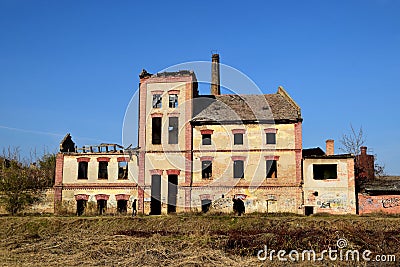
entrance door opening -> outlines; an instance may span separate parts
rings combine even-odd
[[[174,213],[176,212],[177,192],[178,176],[176,175],[168,175],[168,201],[167,212],[170,213]]]
[[[107,205],[107,200],[101,199],[99,200],[97,200],[98,214],[101,215],[104,213],[105,213]]]
[[[127,200],[118,200],[117,203],[117,211],[120,213],[127,213]]]
[[[209,199],[203,199],[205,200],[201,200],[201,202],[202,212],[204,213],[208,212],[209,209],[211,205],[212,201]]]
[[[79,216],[83,215],[84,212],[86,207],[87,201],[85,200],[77,200],[77,215]]]
[[[151,190],[151,198],[150,211],[150,215],[160,215],[161,213],[161,176],[159,175],[152,175]]]
[[[306,206],[305,209],[305,215],[308,216],[313,214],[314,212],[314,207],[310,206]]]

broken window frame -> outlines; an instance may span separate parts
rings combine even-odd
[[[153,117],[152,120],[152,144],[158,145],[161,144],[162,134],[162,118],[160,117]]]
[[[98,168],[98,179],[104,179],[104,180],[108,179],[108,162],[106,161],[99,161]]]
[[[242,160],[234,160],[233,163],[233,178],[244,178],[244,161]]]
[[[266,144],[276,144],[276,133],[266,133]]]
[[[78,162],[78,175],[77,179],[88,179],[88,162],[84,161],[80,161],[82,162]]]
[[[168,138],[168,144],[178,144],[179,119],[178,117],[169,117]]]
[[[126,161],[118,161],[118,180],[124,180],[128,179],[128,162]]]
[[[169,94],[169,108],[177,108],[178,106],[178,95],[176,94]]]
[[[338,171],[337,169],[338,165],[336,164],[313,164],[313,179],[316,180],[333,180],[338,179]]]
[[[242,133],[235,133],[234,136],[234,145],[243,145],[243,138],[244,134]]]
[[[152,103],[152,107],[155,108],[162,108],[162,95],[160,94],[153,94]]]
[[[278,178],[277,171],[277,160],[266,160],[266,178]]]
[[[202,179],[212,179],[212,161],[208,160],[203,160],[202,162],[201,160],[202,168]]]
[[[211,134],[202,134],[202,145],[211,145],[212,143],[211,138]]]

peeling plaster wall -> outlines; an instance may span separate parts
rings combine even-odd
[[[63,156],[63,173],[62,182],[61,203],[58,203],[57,213],[64,213],[75,214],[77,210],[77,206],[76,195],[88,195],[87,207],[84,214],[97,214],[97,202],[95,196],[103,194],[108,196],[106,213],[117,213],[117,206],[116,195],[120,194],[129,195],[129,199],[127,207],[129,212],[131,212],[131,206],[133,199],[138,199],[137,183],[138,173],[137,156],[131,156],[120,153],[70,153]],[[97,159],[101,157],[105,157],[109,158],[108,167],[108,179],[98,179],[98,170],[99,164]],[[89,158],[88,167],[88,179],[78,179],[78,159],[83,157]],[[129,158],[128,167],[128,179],[118,179],[118,158]]]
[[[301,206],[301,192],[300,185],[301,175],[299,171],[301,164],[301,159],[295,155],[301,153],[301,135],[296,144],[296,135],[295,124],[279,124],[275,125],[263,124],[247,124],[243,125],[211,125],[195,126],[193,130],[193,169],[192,210],[201,211],[201,199],[208,196],[212,202],[210,212],[232,212],[232,197],[236,194],[246,195],[245,206],[247,212],[268,212],[285,212],[302,213]],[[266,178],[266,158],[274,156],[279,157],[277,161],[278,178]],[[244,157],[244,179],[233,178],[233,157]],[[201,157],[207,157],[212,159],[212,179],[203,179],[201,171]],[[271,128],[276,129],[276,145],[266,143],[266,134],[264,130]],[[202,145],[201,130],[213,130],[211,137],[212,145]],[[234,145],[234,136],[233,131],[238,129],[245,130],[243,137],[243,145]],[[268,201],[267,209],[267,201],[272,195],[277,201]]]
[[[354,168],[354,158],[324,158],[312,159],[308,158],[303,160],[304,187],[304,206],[310,206],[314,207],[314,213],[321,212],[325,212],[335,214],[356,214],[356,200],[355,191]],[[337,179],[318,180],[314,180],[313,175],[313,164],[337,164]],[[317,197],[315,194],[317,192]]]

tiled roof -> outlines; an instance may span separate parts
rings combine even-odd
[[[301,114],[299,106],[290,98],[281,86],[276,94],[256,95],[218,95],[213,98],[209,98],[195,102],[195,114],[193,118],[193,122],[208,122],[215,121],[219,122],[234,121],[297,121],[301,120]]]

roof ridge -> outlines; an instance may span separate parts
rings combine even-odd
[[[301,109],[299,105],[292,99],[285,89],[281,86],[279,86],[278,89],[277,94],[281,95],[282,96],[295,107],[298,113],[298,116],[301,117]]]

